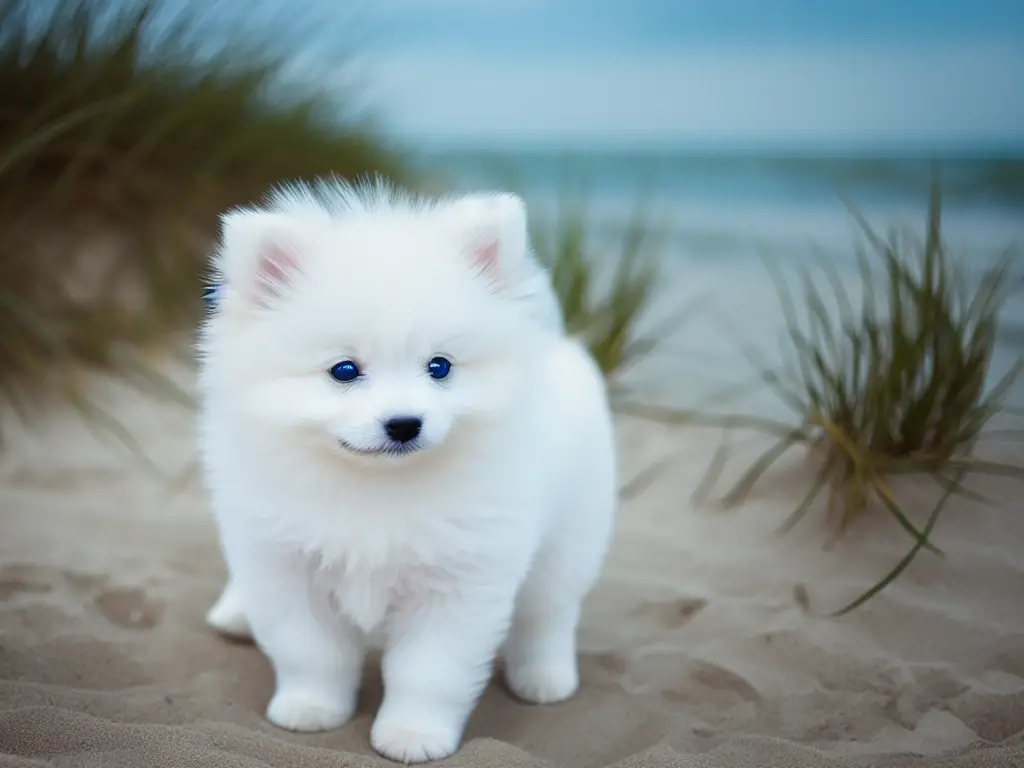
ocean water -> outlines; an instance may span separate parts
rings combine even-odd
[[[775,350],[782,319],[778,299],[761,259],[786,267],[810,256],[828,258],[838,268],[854,298],[862,287],[855,268],[855,247],[864,241],[846,204],[853,204],[881,234],[894,227],[923,240],[930,185],[937,178],[943,187],[943,231],[946,243],[973,272],[991,264],[1009,248],[1024,247],[1024,154],[966,153],[938,158],[879,153],[872,157],[845,155],[826,156],[691,152],[567,153],[513,150],[480,152],[436,152],[426,157],[428,167],[457,189],[508,188],[523,194],[535,222],[549,221],[571,199],[584,201],[595,254],[614,253],[614,242],[638,213],[669,233],[661,254],[665,277],[651,324],[698,297],[710,296],[717,308],[758,347]],[[711,323],[697,318],[673,342],[681,351],[678,356],[707,371],[738,373],[743,363],[722,351],[733,347]],[[1001,348],[992,369],[993,379],[1009,368],[1024,349],[1024,250],[1013,274],[1020,287],[1006,307]],[[1013,398],[1024,402],[1023,383]]]
[[[844,198],[862,211],[881,229],[893,224],[921,229],[931,181],[939,178],[944,192],[945,229],[952,242],[981,251],[997,250],[1024,236],[1024,157],[983,154],[930,158],[879,154],[873,157],[847,156],[771,156],[754,153],[640,152],[575,153],[511,150],[480,152],[436,152],[427,156],[427,163],[458,188],[512,187],[526,196],[535,214],[545,216],[556,212],[568,193],[583,195],[595,227],[613,231],[626,223],[640,205],[657,224],[669,224],[679,243],[678,257],[715,258],[740,256],[752,240],[768,245],[812,240],[837,248],[850,240],[850,222]]]

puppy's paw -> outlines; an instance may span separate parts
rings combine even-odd
[[[267,719],[276,726],[287,730],[301,732],[312,732],[332,730],[346,723],[353,715],[353,707],[339,700],[338,696],[332,696],[325,692],[307,689],[286,688],[276,692],[269,703],[266,713]]]
[[[546,704],[563,701],[573,696],[579,685],[578,671],[574,659],[572,662],[514,665],[505,669],[505,677],[507,685],[516,696],[529,703]]]
[[[399,719],[391,717],[384,718],[378,717],[373,724],[371,731],[371,744],[374,750],[388,759],[405,764],[419,763],[442,759],[455,753],[459,746],[460,734],[457,729],[442,725],[433,720],[410,718]]]
[[[240,600],[233,590],[229,585],[206,615],[206,622],[208,626],[220,633],[229,637],[241,640],[252,640],[251,630]]]

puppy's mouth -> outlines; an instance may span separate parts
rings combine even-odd
[[[425,446],[421,440],[414,440],[402,443],[392,441],[368,448],[354,445],[340,438],[338,443],[342,449],[355,455],[367,457],[391,457],[395,458],[404,456],[421,451]]]

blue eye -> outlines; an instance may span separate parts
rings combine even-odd
[[[345,360],[334,365],[329,371],[330,375],[337,381],[344,383],[352,382],[361,375],[357,366],[352,360]]]
[[[427,369],[431,377],[438,380],[443,379],[449,375],[452,365],[448,359],[439,356],[431,359],[427,365]]]
[[[204,286],[203,295],[203,300],[207,308],[208,309],[212,309],[216,306],[220,291],[220,286],[216,284]]]

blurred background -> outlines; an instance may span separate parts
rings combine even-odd
[[[824,236],[837,230],[828,219],[841,209],[835,192],[842,190],[868,211],[920,215],[935,160],[942,160],[949,205],[959,223],[1002,243],[1019,221],[1022,194],[1021,155],[1024,137],[1024,6],[1003,0],[910,0],[900,3],[725,0],[721,2],[593,2],[566,0],[479,3],[448,1],[383,0],[366,10],[375,34],[368,80],[393,130],[466,185],[487,183],[482,169],[502,165],[544,203],[555,201],[567,158],[587,168],[601,219],[614,220],[634,203],[641,188],[690,235],[689,250],[709,258],[730,257],[745,236]]]
[[[969,269],[990,263],[1021,235],[1024,209],[1024,5],[1014,0],[831,0],[715,0],[486,0],[252,0],[1,0],[0,10],[0,311],[2,383],[11,401],[28,406],[46,383],[67,388],[64,364],[86,363],[141,372],[129,353],[191,331],[201,315],[201,285],[219,211],[256,200],[275,182],[335,174],[351,179],[376,173],[431,191],[505,186],[527,197],[541,254],[553,265],[567,314],[610,317],[600,333],[630,338],[668,332],[661,322],[699,295],[712,294],[725,314],[754,332],[766,328],[774,299],[758,259],[783,263],[816,252],[855,274],[851,202],[880,230],[900,225],[923,239],[930,184],[942,180],[944,235]],[[692,362],[719,349],[721,340],[691,318],[689,341],[702,349],[674,355]],[[1023,332],[1018,289],[1000,336],[1019,345]],[[622,338],[608,342],[609,370],[622,362]]]

